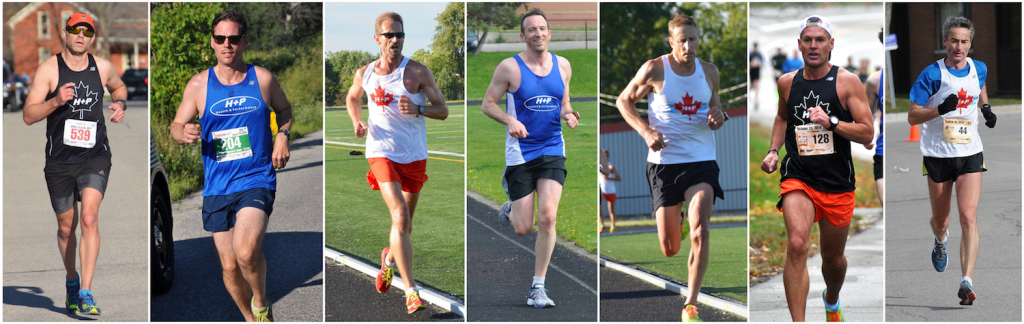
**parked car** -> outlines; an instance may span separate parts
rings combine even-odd
[[[165,293],[170,289],[174,275],[174,260],[173,219],[169,189],[169,181],[156,150],[155,140],[151,132],[150,137],[151,175],[150,179],[151,189],[151,208],[150,212],[151,224],[150,254],[151,258],[151,289],[154,295],[159,295]]]
[[[148,100],[148,69],[130,69],[125,71],[122,77],[122,80],[126,85],[128,93],[127,95],[128,99],[132,99],[134,97],[143,97]]]
[[[9,65],[3,60],[3,102],[5,111],[15,111],[23,109],[25,100],[26,100],[28,91],[28,76],[23,77],[16,73],[13,73]]]
[[[475,51],[479,44],[479,40],[477,35],[472,31],[468,31],[466,39],[467,45],[467,49],[470,51]]]

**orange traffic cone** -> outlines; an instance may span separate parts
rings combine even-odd
[[[910,133],[909,138],[904,141],[906,142],[919,142],[920,140],[920,135],[918,125],[911,125]]]

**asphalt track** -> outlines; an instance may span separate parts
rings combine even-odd
[[[93,281],[93,291],[97,304],[104,313],[99,317],[68,315],[65,308],[64,270],[56,242],[56,219],[50,204],[43,171],[45,160],[45,121],[28,127],[24,124],[21,112],[3,114],[4,193],[3,216],[3,319],[8,322],[42,321],[49,322],[91,319],[118,321],[144,322],[148,320],[147,297],[149,293],[148,272],[148,184],[148,106],[146,101],[129,101],[123,123],[116,124],[106,121],[109,142],[112,154],[112,167],[105,196],[99,211],[101,246]],[[104,115],[109,118],[111,111],[103,107]],[[80,241],[81,225],[76,231]],[[75,265],[81,269],[80,259]]]
[[[678,321],[681,317],[682,308],[686,301],[685,297],[622,272],[601,266],[600,268],[601,282],[600,288],[601,310],[600,316],[602,322],[669,322]],[[697,304],[699,316],[703,321],[712,322],[745,322],[746,318],[703,304]]]
[[[293,141],[290,146],[290,160],[286,168],[277,171],[278,182],[274,208],[264,240],[263,251],[267,261],[267,292],[272,304],[276,321],[323,322],[323,159],[323,131],[318,131]],[[224,286],[217,252],[211,234],[202,229],[201,209],[202,201],[201,191],[172,203],[174,220],[175,278],[169,293],[151,298],[151,321],[244,321],[242,316]],[[143,293],[133,297],[144,301],[147,294]]]
[[[371,277],[331,259],[325,259],[326,265],[327,291],[326,291],[325,320],[329,322],[333,321],[394,322],[423,321],[462,321],[462,317],[438,306],[425,302],[426,308],[411,315],[407,313],[405,306],[405,295],[402,287],[394,286],[387,292],[383,294],[377,292],[374,287],[375,278]]]
[[[887,205],[889,233],[886,244],[886,321],[920,321],[980,322],[984,321],[1021,322],[1021,106],[992,107],[998,117],[997,128],[979,127],[979,134],[983,140],[985,161],[988,171],[983,173],[981,196],[977,210],[980,244],[973,282],[978,297],[973,306],[960,306],[956,295],[961,275],[959,260],[961,233],[954,191],[951,206],[951,217],[947,250],[949,260],[947,269],[942,273],[936,272],[930,262],[930,253],[934,237],[930,229],[930,203],[925,179],[921,174],[922,157],[917,143],[904,143],[909,133],[906,114],[886,114],[887,125],[886,166]]]
[[[497,204],[492,202],[483,203],[472,197],[467,197],[467,318],[472,321],[505,322],[519,321],[542,322],[579,321],[596,322],[598,318],[597,273],[596,255],[585,256],[580,253],[581,249],[575,246],[569,247],[561,240],[554,250],[546,279],[549,297],[555,301],[557,307],[541,309],[526,305],[526,301],[532,279],[535,259],[533,252],[536,236],[536,231],[521,237],[515,234],[513,228],[500,225],[497,220]]]

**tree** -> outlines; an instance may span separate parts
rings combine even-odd
[[[464,67],[465,47],[465,22],[464,18],[465,8],[463,2],[452,2],[447,5],[446,9],[435,18],[438,23],[428,51],[420,50],[413,54],[413,58],[427,66],[432,71],[438,86],[446,99],[463,99],[465,74]]]
[[[478,54],[483,46],[490,29],[491,28],[512,28],[518,25],[519,22],[518,17],[515,13],[515,9],[524,4],[520,2],[467,2],[467,9],[468,27],[479,35],[480,42],[473,54]]]
[[[327,66],[325,84],[328,95],[328,99],[334,106],[340,106],[345,104],[345,99],[353,82],[361,82],[361,80],[353,80],[354,75],[357,70],[362,67],[377,59],[378,55],[373,53],[360,51],[340,51],[336,52],[327,52],[325,55]]]

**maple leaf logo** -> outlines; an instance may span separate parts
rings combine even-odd
[[[697,111],[701,106],[701,101],[693,102],[693,97],[687,93],[681,98],[683,99],[682,103],[678,102],[674,104],[676,110],[680,111],[682,115],[687,115],[688,119],[692,121],[692,117],[689,115],[695,115]]]
[[[964,109],[968,107],[973,101],[973,96],[968,96],[965,90],[962,87],[957,93],[958,100],[956,108],[959,109]],[[962,114],[962,111],[957,112]]]
[[[90,91],[89,86],[84,84],[81,80],[78,85],[74,86],[75,92],[75,98],[68,102],[72,109],[72,113],[79,112],[80,114],[80,119],[84,119],[84,112],[88,111],[91,112],[92,108],[99,100],[99,96],[97,92]]]
[[[394,95],[388,93],[379,85],[377,89],[375,89],[373,93],[370,94],[371,100],[376,104],[382,108],[382,111],[385,111],[385,107],[389,105],[390,103],[394,101]]]
[[[815,107],[821,107],[827,114],[831,115],[829,104],[828,102],[820,102],[820,96],[814,94],[812,89],[807,96],[803,97],[803,101],[800,105],[794,106],[794,117],[800,121],[801,125],[809,123],[803,119],[810,117],[807,109]],[[813,99],[813,103],[810,101],[807,99]]]

